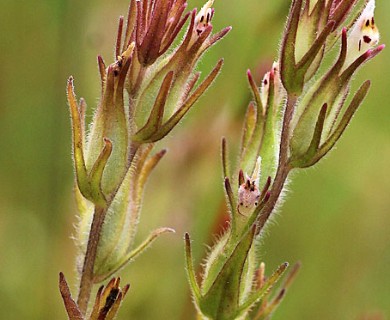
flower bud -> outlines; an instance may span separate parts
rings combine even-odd
[[[87,170],[91,170],[103,147],[104,138],[109,139],[113,144],[113,148],[112,153],[105,168],[102,183],[102,192],[109,195],[117,190],[118,186],[122,181],[127,170],[127,161],[129,154],[129,139],[128,135],[129,131],[124,101],[124,87],[126,76],[130,66],[134,45],[132,43],[125,52],[119,56],[117,61],[108,67],[105,76],[102,80],[103,91],[101,100],[95,114],[87,140],[87,144],[85,152]]]
[[[291,157],[295,166],[307,166],[313,163],[314,158],[318,160],[318,156],[309,160],[309,154],[313,155],[313,141],[318,140],[317,152],[319,149],[335,131],[337,127],[335,125],[339,118],[348,117],[348,107],[345,113],[343,108],[346,99],[349,93],[349,88],[352,76],[361,65],[374,57],[384,49],[383,45],[366,51],[358,55],[353,50],[348,55],[348,49],[353,45],[359,45],[358,39],[363,39],[367,31],[364,23],[372,21],[371,15],[374,1],[370,1],[358,20],[356,22],[352,29],[351,35],[347,37],[347,31],[343,28],[341,40],[342,44],[338,60],[329,71],[309,88],[297,105],[292,124],[293,131],[290,146]],[[355,97],[361,103],[360,97],[364,97],[367,92],[369,86],[363,85]],[[360,30],[360,36],[356,37],[356,30]],[[326,106],[326,113],[322,114],[323,107]],[[355,59],[351,62],[346,59]],[[370,20],[366,19],[369,15]],[[317,132],[320,128],[321,132]]]
[[[129,75],[129,85],[128,90],[132,104],[131,109],[134,114],[135,127],[141,128],[130,139],[140,142],[153,142],[161,139],[170,132],[211,84],[218,74],[222,65],[221,59],[207,78],[195,89],[196,84],[201,74],[195,72],[196,65],[204,52],[221,39],[230,31],[231,27],[226,28],[216,34],[212,35],[213,28],[211,20],[214,15],[213,1],[208,1],[198,13],[194,10],[189,14],[190,18],[189,25],[183,40],[174,51],[159,58],[153,66],[149,67],[145,64],[139,67],[133,66]]]
[[[286,94],[280,79],[279,64],[274,62],[270,71],[266,73],[259,89],[250,72],[248,70],[248,78],[256,105],[251,105],[250,108],[256,108],[256,112],[252,114],[250,119],[247,119],[247,123],[253,123],[253,128],[248,129],[244,128],[245,139],[245,143],[242,147],[240,166],[245,172],[249,173],[253,172],[258,157],[262,157],[262,172],[264,173],[260,179],[260,185],[264,184],[268,176],[273,177],[278,162],[279,146],[279,136],[281,115],[283,110],[283,104]]]
[[[151,156],[153,142],[160,140],[169,133],[210,86],[221,70],[223,60],[219,61],[209,75],[196,87],[200,74],[194,71],[197,63],[204,52],[228,33],[231,28],[226,28],[212,36],[213,1],[208,1],[197,16],[196,9],[187,14],[183,14],[187,4],[185,0],[147,0],[143,1],[131,0],[126,28],[122,17],[120,17],[115,49],[116,61],[107,67],[102,58],[98,56],[98,63],[101,80],[102,95],[91,124],[87,133],[85,126],[85,113],[86,105],[83,99],[77,102],[73,86],[73,77],[68,80],[67,92],[71,115],[73,132],[73,150],[76,179],[75,195],[80,215],[77,233],[75,238],[79,251],[77,265],[83,285],[100,282],[116,272],[144,250],[161,234],[175,231],[169,228],[159,228],[152,232],[149,237],[138,245],[133,244],[137,229],[145,184],[151,172],[165,154],[165,149]],[[175,50],[169,50],[181,29],[190,16],[188,29],[183,40]],[[128,104],[123,97],[126,89],[129,97]],[[83,297],[83,309],[89,297]],[[83,291],[88,292],[87,285]]]
[[[238,206],[237,210],[239,214],[247,217],[253,212],[254,208],[258,206],[261,194],[259,187],[260,176],[261,166],[261,158],[259,157],[256,163],[256,166],[252,175],[252,177],[247,176],[245,181],[241,181],[240,180],[240,185],[238,191]],[[243,180],[243,177],[239,179]]]
[[[148,66],[152,64],[162,55],[167,51],[181,29],[188,17],[188,14],[181,18],[183,12],[187,6],[187,4],[184,0],[178,1],[158,0],[154,2],[148,1],[136,1],[137,11],[136,22],[137,26],[135,34],[137,46],[137,54],[139,62],[143,66]]]
[[[302,11],[303,0],[295,0],[292,4],[287,24],[283,38],[280,55],[281,77],[284,87],[289,94],[298,96],[302,93],[305,82],[312,77],[317,70],[321,62],[324,48],[327,38],[332,31],[335,25],[335,21],[329,19],[328,13],[324,12],[325,4],[323,0],[317,2],[312,12],[310,13],[309,1],[305,2],[305,6]]]

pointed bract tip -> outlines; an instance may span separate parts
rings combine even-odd
[[[277,300],[279,300],[283,298],[284,297],[286,293],[286,289],[284,287],[280,292],[277,297]]]
[[[99,63],[104,63],[104,60],[102,56],[100,54],[99,56],[98,54],[97,59]]]
[[[171,78],[172,79],[174,75],[174,71],[172,70],[168,72],[166,76],[166,78],[170,80],[171,82]]]
[[[163,228],[165,229],[164,232],[169,233],[176,233],[176,230],[172,228],[170,228],[166,227],[168,228]]]
[[[379,45],[376,49],[378,51],[383,51],[381,50],[385,49],[386,45],[384,44]]]
[[[122,290],[123,294],[123,297],[125,297],[130,288],[130,284],[128,284],[124,286]]]
[[[272,69],[266,74],[269,74],[269,82],[272,83],[274,82],[275,74],[275,70],[274,68],[270,68]]]
[[[221,58],[218,62],[217,64],[218,68],[221,68],[224,62],[224,58]]]
[[[167,227],[163,227],[159,228],[153,231],[152,234],[154,236],[158,236],[165,233],[176,233],[175,229]]]
[[[164,156],[167,152],[168,150],[165,148],[163,149],[159,152],[160,156]]]
[[[358,58],[354,61],[361,59],[361,58],[365,59],[372,58],[378,54],[385,48],[385,44],[382,44],[376,47],[373,47],[373,45],[371,45],[371,48],[369,48]],[[343,35],[343,41],[344,39],[344,33]],[[349,37],[348,40],[349,41],[350,41]],[[359,46],[359,50],[360,52],[360,48]],[[368,38],[370,39],[369,36]],[[360,44],[359,45],[360,47]]]
[[[109,73],[113,72],[115,68],[114,65],[109,65],[107,69],[107,73]]]
[[[238,178],[239,186],[240,186],[245,183],[245,179],[244,174],[242,169],[240,169],[239,174],[239,180]]]
[[[375,57],[377,55],[382,51],[384,50],[385,46],[385,44],[382,44],[375,48],[367,50],[364,54],[364,58],[367,59],[371,59]]]

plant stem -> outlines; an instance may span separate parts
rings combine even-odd
[[[98,246],[103,225],[107,211],[110,205],[123,182],[123,179],[109,199],[105,208],[95,207],[95,210],[89,236],[81,277],[79,289],[79,293],[77,303],[81,312],[85,315],[87,311],[93,284],[93,273],[97,252]],[[131,164],[139,147],[139,144],[131,144],[129,148],[130,150],[128,160],[128,170],[131,166]],[[124,175],[124,179],[126,175]]]
[[[268,220],[270,216],[273,211],[283,189],[285,182],[290,171],[288,152],[289,152],[290,128],[291,121],[294,113],[295,106],[297,99],[295,95],[289,95],[287,101],[283,122],[280,145],[279,162],[277,171],[273,185],[271,190],[270,197],[263,210],[258,220],[258,227],[260,231],[261,231]]]
[[[79,292],[77,303],[82,314],[85,315],[87,311],[89,301],[93,284],[93,274],[94,266],[96,258],[97,250],[101,232],[105,217],[107,211],[106,208],[95,207],[95,210],[92,223],[87,246],[80,283]]]

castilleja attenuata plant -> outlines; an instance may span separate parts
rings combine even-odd
[[[341,136],[369,90],[370,82],[366,80],[349,100],[351,80],[358,69],[385,48],[379,44],[379,33],[374,20],[375,0],[369,0],[362,4],[356,0],[293,0],[291,6],[278,58],[259,86],[248,70],[247,75],[253,96],[246,113],[236,169],[232,170],[227,160],[227,141],[222,140],[222,164],[226,197],[230,215],[230,226],[217,241],[205,262],[201,281],[195,275],[189,234],[185,234],[186,268],[198,319],[268,319],[281,302],[299,267],[295,265],[286,277],[278,292],[272,295],[272,289],[287,269],[289,263],[283,263],[269,276],[265,276],[265,266],[258,257],[261,236],[266,225],[279,202],[289,175],[293,171],[313,166],[331,150]],[[114,319],[129,287],[119,288],[120,278],[114,278],[98,290],[95,302],[90,301],[92,288],[117,273],[147,248],[159,235],[175,231],[169,228],[159,228],[140,244],[134,244],[145,184],[151,172],[165,154],[165,149],[152,154],[154,143],[161,140],[170,133],[214,81],[222,67],[221,59],[199,85],[200,73],[196,71],[197,63],[204,53],[230,31],[231,26],[213,33],[214,1],[210,0],[199,10],[187,11],[186,0],[131,0],[126,21],[120,17],[115,46],[115,61],[107,66],[102,57],[98,57],[101,85],[101,97],[88,131],[85,121],[86,103],[83,99],[76,100],[73,77],[68,79],[67,92],[73,131],[73,154],[75,173],[75,192],[79,213],[79,217],[75,241],[78,249],[77,270],[80,281],[77,299],[73,300],[64,275],[60,273],[60,290],[70,319]],[[329,68],[324,61],[338,53],[335,61]]]

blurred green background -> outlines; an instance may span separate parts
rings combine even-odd
[[[66,319],[65,313],[57,287],[58,271],[64,271],[74,290],[77,284],[74,270],[75,250],[71,237],[74,230],[76,208],[72,196],[71,130],[65,94],[66,78],[74,75],[77,95],[85,97],[90,108],[95,106],[99,95],[99,80],[95,55],[102,54],[106,61],[112,61],[117,16],[127,13],[127,0],[97,1],[56,0],[20,1],[0,0],[0,299],[0,319]],[[285,202],[264,238],[262,255],[269,272],[283,261],[301,261],[304,266],[273,319],[359,319],[366,314],[379,313],[390,316],[390,165],[390,92],[390,60],[388,49],[359,72],[354,87],[365,78],[372,79],[372,90],[335,151],[317,166],[294,176],[289,186]],[[255,70],[258,80],[275,57],[290,2],[285,0],[219,1],[215,3],[216,12],[214,23],[216,30],[230,24],[234,30],[203,59],[199,68],[207,73],[220,56],[225,57],[224,69],[216,83],[185,120],[161,145],[169,149],[169,153],[155,171],[148,185],[140,224],[139,239],[143,239],[155,226],[175,227],[177,234],[164,236],[149,250],[121,273],[124,282],[132,284],[119,319],[194,319],[184,270],[183,235],[187,230],[192,234],[196,263],[200,263],[216,229],[218,215],[224,208],[219,154],[221,136],[226,136],[231,144],[232,160],[237,147],[243,115],[250,97],[245,74],[247,68]],[[381,43],[390,43],[390,1],[377,0],[376,20],[382,35]],[[190,7],[201,5],[201,1],[189,0]]]

